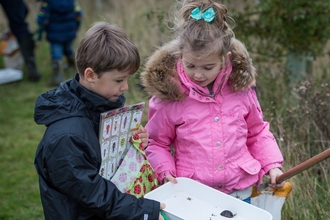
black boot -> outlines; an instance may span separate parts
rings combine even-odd
[[[33,82],[36,82],[40,80],[41,76],[36,67],[36,65],[34,53],[35,44],[32,38],[32,35],[28,35],[30,36],[24,38],[18,39],[19,46],[27,69],[28,79]]]
[[[63,64],[62,60],[57,60],[52,62],[53,76],[52,80],[50,84],[50,86],[57,86],[62,82],[63,74]]]

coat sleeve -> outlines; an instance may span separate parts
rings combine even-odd
[[[76,3],[75,1],[74,6],[75,17],[77,30],[80,28],[81,24],[81,22],[83,14],[83,10],[82,10],[80,5],[77,1]]]
[[[158,220],[160,208],[160,202],[144,199],[138,199],[131,195],[121,193],[112,182],[105,179],[100,176],[98,170],[96,153],[92,146],[82,137],[76,135],[72,136],[69,134],[56,139],[48,149],[49,149],[44,155],[45,161],[47,161],[47,166],[49,178],[55,188],[63,194],[64,194],[72,200],[76,202],[85,209],[105,219],[139,219]]]
[[[175,136],[176,134],[175,129],[175,125],[172,121],[170,117],[171,108],[171,104],[161,101],[154,97],[149,101],[149,108],[148,123],[145,125],[149,133],[149,143],[146,149],[146,154],[149,161],[155,171],[157,179],[162,182],[166,174],[170,174],[176,178],[176,170],[175,165],[174,158],[172,154],[171,147],[174,143]]]
[[[247,125],[248,130],[247,141],[247,145],[252,155],[256,159],[261,163],[262,169],[260,172],[259,176],[261,179],[263,175],[269,172],[270,169],[277,168],[282,168],[283,157],[278,145],[274,136],[271,132],[269,123],[263,120],[263,114],[254,89],[249,89],[247,95],[248,101],[249,111],[245,118]]]
[[[46,2],[42,2],[38,13],[36,18],[37,28],[34,37],[34,39],[38,41],[42,40],[42,34],[45,30],[49,22],[49,6]]]

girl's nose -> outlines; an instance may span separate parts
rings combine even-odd
[[[195,79],[199,79],[203,78],[203,74],[196,72],[194,73],[194,77]]]

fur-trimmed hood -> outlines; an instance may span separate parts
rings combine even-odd
[[[186,95],[185,91],[179,78],[176,68],[179,57],[178,48],[178,41],[173,40],[155,51],[149,58],[142,73],[140,74],[141,84],[144,90],[151,96],[155,96],[161,100],[165,100],[170,101],[183,99]],[[246,89],[256,84],[256,77],[257,75],[251,59],[244,45],[236,39],[234,39],[230,50],[232,54],[230,59],[232,64],[232,71],[227,82],[224,83],[229,83],[233,91],[238,91]]]

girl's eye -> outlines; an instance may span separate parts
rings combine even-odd
[[[119,83],[123,82],[123,80],[116,80],[117,83]]]
[[[212,67],[204,67],[205,70],[212,70],[214,68]]]
[[[186,62],[183,62],[184,67],[190,69],[192,69],[196,66],[194,64]]]

